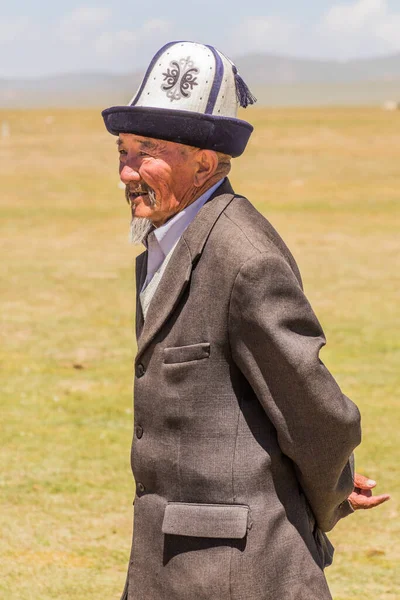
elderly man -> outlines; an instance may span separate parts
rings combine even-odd
[[[120,172],[132,210],[132,240],[145,242],[146,251],[137,258],[137,327],[138,349],[135,365],[135,422],[131,464],[136,481],[134,533],[124,600],[325,600],[331,598],[322,569],[331,562],[333,549],[324,533],[356,508],[375,506],[389,497],[370,494],[375,483],[358,476],[354,487],[351,455],[360,440],[359,411],[342,392],[318,356],[325,340],[320,326],[304,294],[297,265],[286,246],[269,222],[243,197],[234,193],[227,179],[231,158],[242,154],[253,128],[236,117],[237,108],[255,101],[231,61],[213,47],[189,42],[173,42],[163,47],[153,59],[138,92],[127,107],[112,107],[102,112],[107,129],[119,138]]]

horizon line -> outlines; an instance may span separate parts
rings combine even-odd
[[[340,58],[328,57],[322,58],[318,57],[294,55],[270,52],[258,52],[254,51],[239,55],[233,59],[235,63],[248,57],[255,56],[262,56],[279,59],[298,61],[307,61],[321,64],[328,63],[334,63],[340,65],[345,65],[354,62],[361,62],[376,61],[399,57],[400,59],[400,48],[398,51],[385,54],[376,54],[369,56],[362,56],[346,58]],[[0,80],[13,80],[11,81],[26,80],[33,81],[43,79],[50,79],[58,77],[80,75],[101,75],[121,77],[134,74],[145,69],[148,65],[140,65],[134,70],[125,70],[123,71],[111,69],[103,69],[89,68],[81,70],[64,70],[56,72],[52,71],[41,74],[35,74],[7,75],[0,73]]]

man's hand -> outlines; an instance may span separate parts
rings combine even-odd
[[[354,490],[348,499],[353,509],[353,510],[368,509],[376,507],[390,499],[390,495],[385,494],[373,496],[371,490],[376,486],[376,482],[356,473],[354,475]]]

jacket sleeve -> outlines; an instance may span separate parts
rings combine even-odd
[[[361,441],[360,416],[356,405],[344,395],[331,374],[319,358],[320,348],[326,344],[323,331],[292,269],[277,249],[270,252],[260,252],[245,262],[237,275],[231,297],[229,316],[230,341],[234,360],[249,383],[276,429],[281,451],[293,461],[299,482],[308,500],[320,530],[329,531],[339,519],[353,511],[347,498],[353,489],[352,451]]]

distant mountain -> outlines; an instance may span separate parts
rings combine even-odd
[[[272,105],[375,104],[391,98],[400,101],[400,53],[391,56],[367,59],[350,60],[345,62],[322,60],[302,59],[280,56],[255,54],[239,57],[235,61],[250,88],[254,89],[260,105]],[[104,73],[75,73],[35,79],[0,79],[0,108],[58,107],[83,106],[109,106],[115,104],[127,104],[140,83],[143,70],[129,74],[119,75]]]
[[[345,62],[324,60],[300,59],[281,56],[255,54],[244,56],[238,59],[237,63],[241,71],[251,83],[263,85],[271,84],[322,83],[342,83],[400,81],[400,53],[389,56],[376,58],[351,60]]]
[[[79,73],[65,74],[43,78],[21,79],[0,79],[0,108],[60,107],[83,106],[101,106],[116,103],[127,104],[140,84],[142,74],[118,75],[106,73],[92,73]]]

